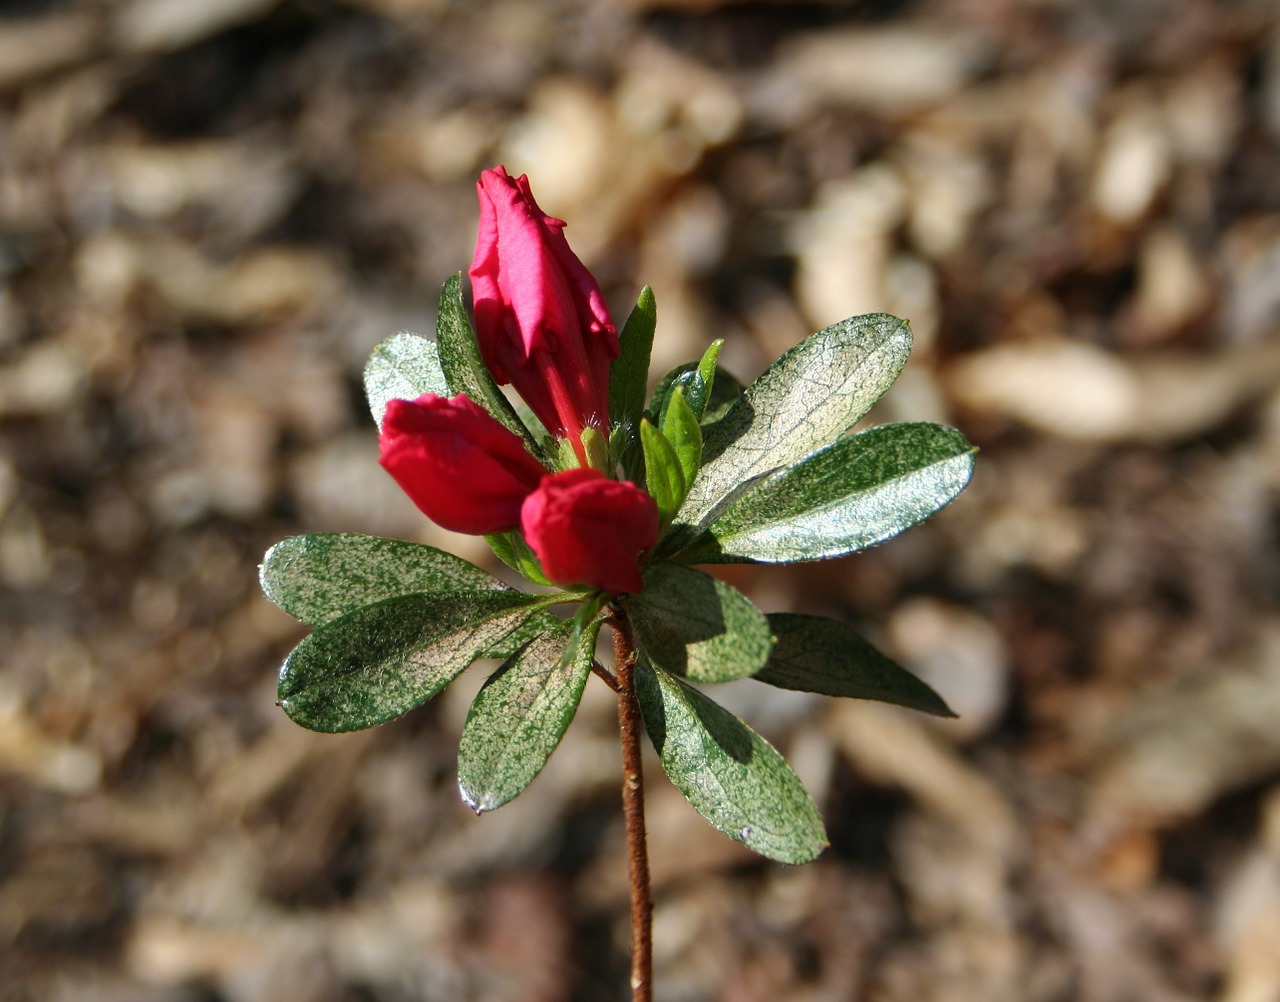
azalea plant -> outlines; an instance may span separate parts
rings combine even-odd
[[[747,678],[774,687],[888,702],[939,715],[951,715],[942,698],[840,621],[809,615],[761,612],[740,592],[695,564],[803,562],[853,553],[895,535],[949,503],[969,481],[975,450],[958,431],[932,423],[905,423],[851,430],[895,379],[911,350],[910,325],[885,313],[855,317],[818,332],[785,353],[746,388],[718,365],[721,340],[647,389],[657,310],[647,287],[619,332],[596,281],[567,245],[563,222],[540,211],[526,177],[512,178],[501,166],[483,173],[469,317],[460,274],[443,286],[434,341],[401,332],[376,347],[363,374],[369,403],[380,430],[381,464],[427,517],[448,530],[484,536],[498,558],[538,588],[519,591],[457,556],[426,545],[355,534],[316,534],[288,538],[268,551],[261,569],[262,588],[280,607],[315,629],[290,653],[279,674],[279,703],[292,720],[312,730],[338,733],[382,724],[430,699],[478,659],[502,659],[471,704],[457,753],[461,798],[479,814],[507,804],[537,776],[562,738],[592,673],[614,690],[619,708],[631,885],[633,999],[651,999],[650,895],[643,815],[642,734],[646,732],[666,773],[696,811],[725,835],[776,861],[805,864],[827,845],[820,813],[792,769],[767,741],[698,686]],[[607,624],[613,636],[611,668],[596,657],[599,633]]]

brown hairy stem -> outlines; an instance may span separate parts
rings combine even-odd
[[[631,939],[631,974],[632,1002],[652,1002],[652,895],[647,853],[641,744],[642,720],[634,683],[636,649],[630,623],[624,610],[616,603],[611,606],[608,621],[613,630],[615,661],[614,666],[623,759],[623,807],[627,837],[630,885]]]
[[[616,694],[620,692],[619,684],[615,676],[598,661],[593,661],[591,667],[592,672],[603,681]]]

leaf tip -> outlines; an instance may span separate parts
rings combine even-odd
[[[459,785],[459,792],[464,805],[478,817],[500,805],[493,804],[491,797],[476,794],[471,790],[460,780]]]

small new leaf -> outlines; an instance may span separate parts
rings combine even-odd
[[[716,339],[706,350],[698,364],[697,370],[705,389],[702,400],[698,401],[696,406],[691,403],[699,420],[703,418],[705,411],[715,392],[715,379],[718,368],[718,360],[724,344],[724,339]]]
[[[743,391],[741,383],[723,368],[715,365],[712,381],[709,385],[699,363],[689,362],[676,367],[664,375],[657,385],[649,403],[648,412],[660,421],[667,408],[672,390],[678,386],[685,392],[687,402],[693,404],[696,399],[701,405],[703,410],[698,415],[701,426],[706,430],[721,421]],[[715,350],[717,342],[707,351]]]
[[[767,620],[746,597],[726,583],[691,568],[665,562],[652,563],[644,572],[644,590],[624,600],[642,650],[660,667],[698,682],[722,682],[753,675],[766,664],[774,640]]]
[[[686,495],[687,485],[680,461],[671,444],[661,432],[646,420],[642,420],[640,428],[645,467],[646,488],[653,497],[658,507],[660,523],[664,527],[668,525]]]
[[[619,336],[619,355],[610,368],[610,416],[612,423],[633,429],[638,427],[644,409],[651,353],[656,323],[656,301],[651,288],[645,285]]]
[[[779,688],[891,703],[943,717],[955,716],[944,700],[928,685],[881,653],[849,626],[825,617],[784,613],[768,614],[768,621],[777,639],[766,667],[752,677],[756,680]]]
[[[662,434],[671,445],[682,472],[686,488],[693,483],[701,464],[703,438],[697,417],[691,407],[685,401],[683,391],[677,387],[671,394],[661,427]]]
[[[645,725],[666,773],[690,804],[718,830],[764,856],[786,863],[801,864],[816,859],[828,842],[818,809],[783,756],[751,728],[708,697],[641,658],[636,667],[636,688]]]

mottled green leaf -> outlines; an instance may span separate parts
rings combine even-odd
[[[825,617],[775,612],[766,617],[777,639],[767,664],[753,679],[781,688],[890,703],[945,717],[955,716],[942,698],[928,685],[881,653],[849,626]]]
[[[772,645],[772,634],[766,619],[742,594],[724,582],[690,568],[659,561],[644,570],[644,590],[623,600],[642,648],[654,664],[698,682],[722,682],[753,675],[766,664]]]
[[[799,864],[816,859],[828,842],[819,812],[794,771],[773,747],[749,727],[705,695],[642,659],[636,666],[635,679],[644,721],[667,775],[694,808],[718,830],[763,855],[781,862]]]
[[[505,585],[485,571],[452,554],[423,544],[351,533],[320,533],[286,538],[267,551],[260,569],[260,581],[266,596],[291,615],[312,626],[322,625],[364,606],[401,595],[432,592],[504,589]]]
[[[496,649],[548,603],[546,598],[508,590],[407,595],[365,606],[320,627],[297,646],[282,666],[278,687],[279,703],[292,720],[312,730],[331,732],[357,730],[393,719],[433,696],[474,661]]]
[[[619,334],[619,354],[610,367],[610,416],[612,422],[630,430],[634,434],[644,410],[651,353],[656,323],[656,301],[651,288],[646,285],[641,291],[636,304]]]
[[[843,555],[883,541],[930,516],[953,499],[967,485],[973,469],[973,446],[956,430],[928,423],[902,423],[882,426],[842,438],[791,467],[757,482],[723,507],[718,519],[677,558],[688,563],[751,561],[766,562],[794,562]]]
[[[463,393],[483,408],[500,423],[523,438],[531,452],[545,463],[548,459],[541,447],[518,417],[511,404],[499,388],[484,363],[474,329],[467,314],[462,296],[460,274],[455,274],[445,284],[442,290],[437,317],[437,340],[440,364],[452,394]]]
[[[786,467],[842,435],[859,420],[894,381],[909,355],[911,339],[908,323],[883,313],[851,318],[815,334],[782,355],[741,395],[722,420],[704,434],[704,466],[676,521],[695,528],[712,520],[719,504],[745,482]]]
[[[380,342],[373,350],[365,366],[363,378],[366,395],[371,412],[377,424],[381,427],[387,404],[394,399],[415,400],[427,392],[446,397],[451,395],[440,362],[436,343],[426,338],[407,332],[400,332]]]
[[[671,444],[661,432],[646,420],[642,420],[640,428],[645,467],[645,484],[649,494],[653,496],[658,509],[660,521],[663,526],[668,524],[684,498],[687,486],[680,462]]]
[[[463,800],[478,813],[499,808],[523,791],[544,767],[574,716],[595,655],[596,639],[601,623],[597,620],[579,635],[573,651],[565,650],[572,641],[570,623],[539,635],[499,668],[481,689],[470,708],[458,751],[458,780]]]

